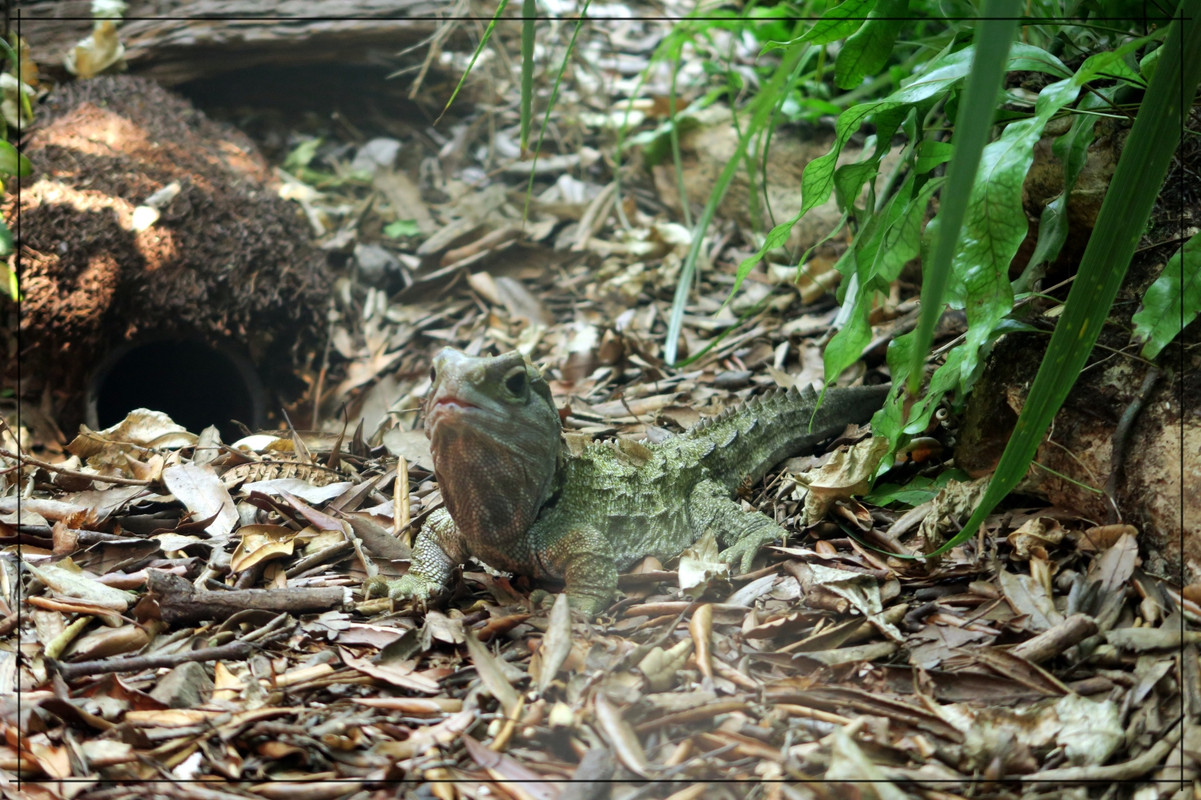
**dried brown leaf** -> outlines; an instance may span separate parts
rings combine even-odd
[[[163,470],[164,483],[173,495],[199,519],[212,519],[205,528],[211,537],[219,540],[229,536],[238,521],[236,509],[228,491],[211,467],[182,464]]]
[[[596,696],[595,701],[596,715],[600,730],[613,749],[618,758],[627,769],[644,778],[650,778],[650,766],[635,732],[625,721],[620,711],[601,693]]]
[[[230,569],[236,573],[244,571],[271,559],[287,558],[293,553],[298,532],[291,528],[280,525],[246,525],[238,530],[239,541],[230,560]]]
[[[39,566],[26,562],[26,568],[58,595],[65,598],[75,598],[95,607],[115,611],[123,611],[129,607],[136,598],[135,594],[108,586],[79,569],[71,559],[65,559],[55,564],[46,564]]]
[[[486,688],[500,703],[507,717],[511,719],[515,719],[520,702],[520,698],[497,659],[489,651],[470,629],[464,631],[464,639],[468,652],[480,678]]]
[[[696,649],[696,662],[701,673],[708,681],[713,681],[713,668],[711,647],[713,634],[713,610],[711,604],[701,604],[694,612],[689,624],[691,639]]]
[[[730,566],[719,558],[718,547],[713,532],[707,530],[697,542],[683,551],[679,557],[678,578],[681,591],[688,597],[697,598],[702,596],[713,589],[719,589],[729,586]]]
[[[556,800],[563,795],[566,786],[555,782],[546,781],[547,776],[534,771],[524,764],[509,756],[494,751],[486,747],[469,735],[464,735],[463,740],[468,755],[480,766],[486,769],[493,778],[503,784],[506,791],[516,792],[533,800]]]
[[[682,640],[666,650],[660,647],[653,648],[636,664],[652,692],[666,691],[677,683],[679,670],[685,666],[694,646],[693,640]]]
[[[372,677],[399,688],[427,694],[437,694],[441,689],[436,682],[405,665],[393,663],[385,665],[376,665],[364,658],[357,658],[344,648],[339,648],[339,653],[343,661],[348,666]]]
[[[1062,621],[1063,616],[1054,606],[1053,598],[1048,595],[1042,583],[1028,575],[1020,575],[1001,570],[998,575],[998,581],[1006,599],[1017,614],[1025,616],[1027,628],[1038,633],[1048,629]]]
[[[556,598],[549,617],[546,632],[537,653],[537,661],[531,664],[531,677],[535,680],[538,695],[544,695],[572,650],[571,619],[566,593],[560,593]]]

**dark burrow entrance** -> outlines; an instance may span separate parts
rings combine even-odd
[[[165,413],[196,435],[209,425],[217,425],[226,444],[242,437],[242,430],[232,422],[237,421],[251,428],[262,427],[265,417],[265,393],[257,372],[246,357],[228,349],[219,349],[194,340],[161,340],[121,348],[113,353],[92,376],[88,392],[87,419],[89,426],[98,429],[118,423],[133,409],[145,408]]]

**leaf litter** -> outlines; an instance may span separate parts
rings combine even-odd
[[[334,292],[328,353],[311,396],[325,433],[254,437],[226,446],[213,431],[188,432],[153,412],[136,412],[116,428],[79,434],[61,465],[20,457],[12,428],[0,437],[0,534],[3,538],[2,769],[30,797],[119,797],[131,781],[165,796],[476,797],[845,797],[1186,797],[1196,787],[1201,713],[1197,587],[1178,588],[1142,570],[1135,527],[1091,525],[1052,505],[997,512],[981,536],[938,559],[911,558],[952,536],[979,495],[977,484],[949,482],[924,503],[876,505],[858,498],[880,457],[873,441],[852,430],[831,459],[805,458],[739,495],[793,532],[788,541],[764,550],[750,574],[731,574],[703,539],[669,565],[649,559],[621,578],[622,599],[594,623],[571,618],[564,597],[470,563],[443,608],[415,609],[364,597],[367,579],[402,572],[413,534],[440,501],[418,415],[431,355],[447,343],[472,352],[517,348],[545,366],[570,438],[616,437],[632,460],[641,445],[768,388],[820,377],[819,349],[837,310],[813,283],[769,266],[748,276],[748,293],[768,309],[743,321],[725,304],[736,266],[755,242],[736,212],[708,232],[706,268],[685,320],[683,352],[700,356],[682,371],[664,366],[660,347],[671,292],[692,234],[678,222],[662,176],[623,175],[633,193],[617,193],[603,135],[613,120],[579,112],[572,135],[588,141],[556,163],[521,221],[528,162],[517,159],[512,112],[489,109],[496,142],[472,119],[451,124],[456,156],[408,170],[385,140],[364,143],[354,163],[372,173],[369,187],[344,183],[302,193],[325,243],[354,255]],[[600,88],[565,87],[557,121],[596,104]],[[901,484],[941,472],[938,461],[899,466],[887,480]],[[654,83],[636,105],[648,125],[663,119]],[[628,44],[645,21],[619,23],[609,37]],[[377,233],[401,222],[416,246]],[[689,196],[705,196],[704,168],[685,185]],[[882,369],[877,356],[843,379]],[[344,419],[363,421],[346,439]],[[950,441],[946,422],[932,438]]]

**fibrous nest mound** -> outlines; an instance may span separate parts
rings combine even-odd
[[[82,419],[83,393],[94,367],[123,344],[181,338],[243,353],[266,371],[291,369],[303,352],[304,334],[317,330],[330,284],[324,256],[313,247],[299,207],[278,198],[270,168],[245,135],[211,120],[186,101],[145,80],[120,75],[72,84],[54,92],[23,148],[35,167],[4,212],[18,233],[17,265],[24,299],[18,310],[9,303],[5,316],[19,316],[19,340],[3,342],[15,357],[6,358],[4,385],[14,387],[19,368],[21,397],[52,400],[50,405],[65,427]],[[220,391],[220,387],[196,387],[203,391]]]

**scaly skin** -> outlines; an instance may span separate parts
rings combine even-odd
[[[493,357],[470,357],[447,347],[434,360],[425,426],[445,507],[432,514],[415,541],[410,572],[387,587],[392,598],[428,600],[448,589],[455,567],[472,555],[494,568],[539,579],[565,582],[571,608],[591,617],[608,607],[617,588],[617,574],[647,556],[670,560],[711,529],[725,548],[720,557],[747,572],[760,546],[783,536],[786,531],[765,515],[745,512],[730,496],[743,482],[757,483],[773,465],[841,432],[847,424],[865,422],[884,402],[888,386],[830,389],[816,414],[814,392],[778,391],[716,416],[665,442],[645,445],[645,453],[633,457],[607,444],[593,444],[574,457],[562,442],[560,418],[547,385],[536,368],[515,352]]]

